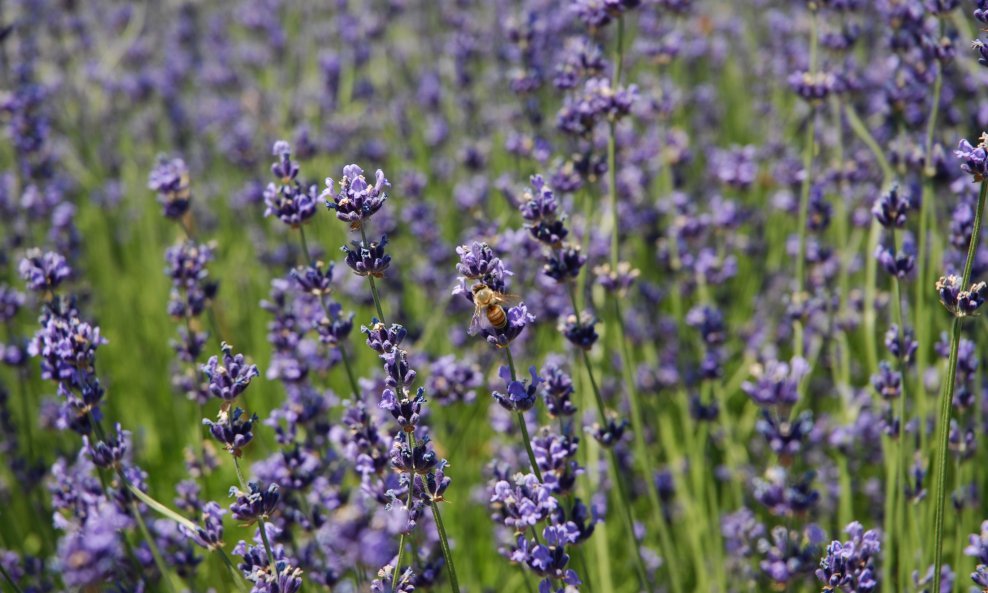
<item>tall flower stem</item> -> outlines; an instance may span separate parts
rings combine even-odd
[[[870,256],[866,261],[865,268],[865,305],[863,313],[863,322],[868,368],[869,373],[876,373],[878,366],[877,344],[875,338],[875,307],[871,305],[875,302],[877,275],[877,259]],[[892,183],[895,178],[895,173],[876,140],[850,103],[844,103],[844,111],[849,127],[871,152],[883,174],[883,185],[887,186]],[[873,219],[869,233],[866,253],[872,254],[877,247],[880,237],[880,225]]]
[[[644,437],[644,425],[634,377],[628,339],[625,330],[619,296],[613,298],[613,325],[617,326],[620,334],[622,366],[624,377],[624,381],[629,391],[629,405],[631,410],[632,426],[634,436],[635,458],[639,465],[639,469],[646,484],[646,490],[656,525],[660,541],[667,556],[671,558],[673,549],[672,541],[661,509],[661,505],[653,480],[648,479],[653,468],[650,464],[648,452]],[[606,421],[605,408],[591,370],[588,352],[583,351],[583,356],[591,380],[601,422]],[[673,591],[679,593],[683,590],[677,563],[668,563],[668,567]],[[577,301],[574,287],[571,282],[567,286],[574,312],[578,315]]]
[[[613,121],[609,123],[609,133],[607,145],[608,177],[608,186],[610,208],[613,221],[611,243],[611,265],[615,270],[619,260],[620,236],[620,230],[616,183],[616,137],[615,124]]]
[[[946,494],[947,455],[949,440],[951,407],[955,389],[962,317],[955,316],[951,328],[951,347],[948,361],[947,380],[944,392],[941,397],[939,414],[936,428],[937,432],[935,465],[936,471],[933,498],[935,512],[934,519],[934,564],[933,593],[941,593],[940,577],[943,559],[943,540]],[[967,287],[970,281],[971,273],[980,236],[985,203],[988,192],[988,180],[982,180],[968,251],[961,283],[961,287]]]
[[[258,516],[258,526],[264,548],[269,561],[271,574],[277,576],[277,572],[276,563],[266,531],[266,527],[264,519]],[[240,468],[239,460],[237,456],[233,456],[235,470],[243,492],[249,492],[249,487]]]
[[[175,588],[171,580],[171,575],[164,561],[156,542],[149,532],[145,524],[135,500],[131,499],[130,504],[131,509],[140,531],[148,546],[155,564],[159,571],[168,591],[174,592]],[[89,414],[93,427],[98,438],[102,441],[106,442],[106,435],[100,423],[90,410]],[[120,481],[122,489],[132,490],[130,483],[121,467],[117,465],[114,469]],[[108,487],[100,472],[100,477],[107,499],[110,499]],[[136,560],[133,550],[127,542],[127,548],[132,560]]]
[[[899,554],[898,563],[900,583],[904,582],[906,562],[902,537],[906,529],[906,522],[912,520],[905,512],[905,498],[904,489],[906,482],[908,469],[907,456],[906,422],[907,374],[908,368],[904,357],[907,346],[904,342],[904,329],[902,309],[902,296],[901,281],[897,275],[893,280],[892,286],[893,294],[893,314],[897,329],[896,339],[900,345],[897,357],[897,366],[901,377],[900,390],[898,401],[899,433],[897,441],[898,465],[899,470],[893,481],[896,493],[895,504],[895,522],[899,531]],[[893,250],[898,250],[897,237],[894,227],[890,227]]]
[[[619,504],[623,511],[622,515],[625,521],[627,530],[635,551],[635,566],[641,586],[649,591],[654,591],[653,586],[647,577],[644,560],[641,554],[641,548],[635,535],[634,520],[631,511],[631,502],[626,491],[617,457],[613,447],[604,447],[608,453],[613,482],[618,490]],[[587,350],[582,350],[586,371],[591,384],[597,407],[599,416],[602,423],[607,421],[606,411],[601,393],[593,372],[592,364]]]
[[[350,384],[352,392],[356,401],[360,401],[360,390],[350,363],[346,348],[343,344],[338,344],[337,348],[340,354],[342,362]],[[314,268],[315,264],[308,248],[304,226],[298,226],[301,246],[307,262],[309,266]],[[328,320],[331,315],[323,294],[319,294],[319,302]]]
[[[397,556],[391,582],[392,591],[397,591],[397,585],[399,577],[402,557],[405,545],[406,533],[403,531],[400,536]],[[414,472],[410,472],[409,477],[408,490],[406,504],[406,509],[411,509],[414,481]],[[414,432],[408,432],[410,450],[414,451],[415,447],[415,439]]]
[[[12,577],[5,568],[1,562],[0,565],[0,573],[10,586],[15,593],[23,593],[23,591]]]
[[[917,351],[917,369],[927,368],[929,319],[926,314],[927,291],[930,282],[928,261],[932,260],[928,253],[928,235],[934,215],[933,203],[934,197],[933,179],[935,174],[933,155],[934,134],[938,117],[943,84],[943,64],[938,60],[934,60],[934,67],[936,72],[930,113],[927,123],[925,143],[924,147],[925,153],[919,223],[918,250],[915,323],[916,339],[920,346]],[[917,381],[917,409],[920,418],[926,418],[926,391],[922,381]],[[927,437],[925,430],[920,426],[921,445],[925,445]],[[939,23],[941,37],[944,29],[944,19],[940,18]]]
[[[803,169],[798,216],[799,247],[796,265],[796,295],[803,292],[805,281],[805,258],[807,238],[807,227],[810,191],[812,186],[812,167],[815,148],[816,124],[816,109],[811,105],[811,111],[807,124],[803,155]],[[814,74],[817,68],[818,35],[815,9],[812,14],[809,50],[809,74]],[[800,325],[796,335],[798,339],[796,344],[797,354],[802,356],[802,329]]]
[[[380,297],[376,285],[375,278],[371,275],[367,275],[373,299],[379,319],[381,323],[386,323]],[[368,244],[366,233],[363,224],[361,224],[360,229],[362,241],[364,245]]]
[[[617,190],[616,167],[616,121],[610,120],[608,126],[607,153],[607,167],[609,201],[612,219],[610,256],[612,269],[616,271],[620,260],[620,225]],[[611,464],[613,479],[618,489],[628,529],[633,542],[636,554],[636,568],[642,586],[651,591],[653,586],[648,579],[641,554],[641,550],[634,532],[634,524],[630,505],[621,476],[613,448],[608,448]],[[612,90],[616,90],[622,80],[625,25],[623,15],[619,15],[616,22],[617,29],[616,33],[611,84]],[[588,375],[592,384],[601,422],[607,421],[604,404],[594,377],[588,352],[584,351],[584,361]],[[640,431],[640,408],[637,401],[633,401],[632,408],[636,442],[643,437]],[[576,301],[571,288],[571,297],[577,316]],[[647,463],[647,458],[642,457],[639,450],[637,455],[642,463]],[[654,493],[649,486],[649,496],[651,501]],[[636,394],[632,393],[629,399],[636,400]],[[659,511],[657,518],[661,523],[662,519]],[[625,355],[625,365],[630,364]],[[624,341],[623,327],[620,332]],[[657,497],[653,504],[657,508]],[[620,318],[615,322],[620,324]]]
[[[608,183],[609,200],[613,222],[611,244],[611,265],[615,270],[619,259],[620,235],[616,180],[616,125],[613,120],[609,122],[607,147]],[[615,43],[613,62],[613,70],[611,84],[612,90],[616,90],[621,81],[623,70],[624,32],[624,20],[623,15],[617,17],[617,31]]]
[[[539,482],[544,482],[541,472],[538,466],[524,416],[524,412],[519,411],[517,414],[519,426],[532,470]],[[517,376],[514,361],[510,350],[510,346],[503,347],[508,364],[512,380],[517,382]]]
[[[431,505],[437,529],[440,539],[440,544],[450,581],[451,588],[454,593],[460,593],[458,580],[453,559],[444,524],[443,525],[437,501],[432,501]],[[378,320],[382,323],[386,323],[379,293],[373,276],[368,275],[372,296],[378,316]],[[397,578],[400,567],[400,557],[404,547],[405,533],[399,539],[398,565],[392,577],[392,590],[397,584]],[[534,463],[534,455],[528,442],[528,435],[522,420],[522,428],[531,459],[536,472],[539,472]],[[414,475],[412,475],[409,484],[409,497],[405,507],[410,507],[412,492],[414,485]],[[360,230],[363,243],[367,244],[366,232],[362,224]],[[410,445],[414,451],[415,438],[413,433],[408,433]],[[512,377],[514,377],[514,368],[512,364]],[[399,385],[399,391],[403,391],[403,387]]]
[[[142,535],[149,545],[153,560],[161,575],[162,580],[165,582],[166,590],[174,592],[176,590],[171,580],[171,573],[168,569],[161,554],[140,513],[140,510],[135,500],[131,499],[131,509]]]
[[[443,555],[447,562],[448,572],[450,580],[451,590],[455,593],[460,593],[458,579],[455,567],[452,561],[452,555],[449,546],[445,528],[437,502],[433,501],[431,505],[433,514],[440,540],[440,544]]]

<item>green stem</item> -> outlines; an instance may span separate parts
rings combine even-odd
[[[801,193],[798,216],[799,247],[796,272],[797,294],[803,293],[809,195],[812,182],[812,167],[815,148],[815,128],[816,112],[812,104],[804,142],[803,165],[803,177],[801,185]],[[817,53],[818,39],[816,11],[812,15],[810,34],[809,54],[810,58],[809,69],[811,74],[816,72],[817,64]]]
[[[12,577],[4,567],[2,563],[0,563],[0,573],[4,578],[11,586],[15,593],[23,593],[23,591],[13,579]]]
[[[616,123],[612,120],[609,124],[609,132],[607,144],[608,184],[609,199],[613,221],[611,248],[611,267],[616,270],[619,259],[619,248],[620,242],[616,179]],[[617,32],[614,51],[614,64],[611,85],[614,92],[620,84],[623,71],[624,19],[622,15],[617,18]]]
[[[815,111],[811,113],[807,128],[804,147],[803,162],[803,175],[798,214],[799,249],[796,264],[796,293],[797,297],[803,292],[805,283],[805,256],[806,252],[809,200],[812,183],[812,173],[813,156],[815,149]],[[796,348],[801,348],[802,344],[800,340]]]
[[[939,575],[942,568],[942,551],[944,525],[946,468],[950,414],[955,383],[960,335],[960,317],[955,317],[951,330],[951,347],[948,365],[948,372],[946,388],[941,401],[939,416],[937,424],[937,438],[936,471],[933,498],[935,514],[934,519],[934,593],[940,593]]]
[[[438,507],[438,503],[433,501],[431,505],[435,522],[439,536],[441,549],[448,568],[451,590],[455,593],[460,593],[458,579],[452,557],[444,524]]]
[[[176,591],[171,580],[171,575],[158,548],[153,539],[141,515],[136,501],[131,500],[131,508],[142,535],[148,543],[152,556],[153,560],[161,575],[162,580],[169,591]]]
[[[936,72],[932,100],[931,110],[927,123],[925,147],[925,163],[924,167],[919,221],[920,225],[918,244],[917,281],[915,299],[916,305],[915,328],[917,341],[920,346],[917,352],[917,369],[925,369],[927,364],[927,351],[926,347],[929,323],[926,313],[927,290],[932,279],[928,278],[929,268],[928,261],[932,261],[927,252],[929,230],[933,213],[933,201],[934,197],[933,178],[935,174],[933,159],[934,134],[938,117],[943,83],[943,67],[939,60],[935,60],[934,65]],[[917,409],[920,418],[925,418],[925,403],[926,389],[922,380],[917,382]],[[926,445],[926,430],[919,426],[921,445]],[[943,35],[944,19],[939,19],[940,34]]]
[[[601,422],[606,422],[607,420],[606,409],[592,369],[592,365],[587,351],[583,350],[583,357],[588,376],[591,383],[593,393],[600,421]]]
[[[391,587],[393,591],[397,591],[397,587],[400,571],[402,555],[404,550],[406,534],[403,530],[400,536],[399,541],[399,548],[393,573]],[[406,508],[410,514],[411,512],[412,496],[414,488],[414,466],[409,474],[408,489],[406,503]],[[408,432],[409,444],[410,448],[414,451],[415,446],[415,439],[414,432]]]
[[[898,413],[900,425],[897,446],[898,457],[897,462],[899,470],[896,475],[894,485],[896,494],[895,505],[897,527],[900,531],[898,540],[900,544],[898,561],[900,585],[904,582],[906,561],[901,542],[905,541],[902,535],[905,531],[906,521],[912,519],[905,516],[904,486],[906,482],[907,462],[906,448],[907,448],[906,428],[907,366],[903,357],[905,346],[903,341],[904,331],[902,309],[901,282],[897,275],[893,280],[892,286],[893,292],[893,313],[897,329],[897,339],[900,345],[897,360],[897,366],[901,376],[900,391],[898,402]],[[890,227],[893,251],[898,249],[894,227]]]
[[[355,401],[360,401],[361,397],[359,387],[352,369],[346,349],[343,344],[339,344],[337,348],[340,354],[343,365],[348,378]],[[298,226],[301,246],[307,262],[312,269],[316,267],[308,248],[304,226]],[[324,313],[329,320],[331,316],[328,305],[325,301],[324,295],[319,293],[319,301]]]
[[[646,484],[646,491],[666,558],[672,557],[673,551],[657,492],[651,474],[654,465],[650,461],[644,435],[645,426],[632,364],[630,348],[619,298],[615,294],[612,299],[615,319],[614,324],[619,330],[619,338],[621,345],[621,355],[624,380],[628,390],[628,398],[632,422],[635,457],[639,465],[639,470]],[[680,593],[682,588],[677,562],[667,563],[673,592]]]
[[[241,572],[237,570],[226,553],[222,548],[214,548],[231,574],[234,581],[238,584],[238,588],[242,591],[248,591],[244,586],[245,578]]]
[[[338,344],[337,350],[339,351],[344,368],[347,375],[350,386],[356,401],[360,401],[361,398],[359,386],[353,371],[346,348],[343,344]]]
[[[941,593],[940,576],[943,558],[943,538],[946,495],[947,453],[949,441],[949,426],[952,403],[955,388],[961,325],[961,317],[955,316],[951,330],[951,347],[949,356],[946,387],[941,400],[937,425],[936,477],[933,493],[933,502],[935,510],[934,521],[934,566],[933,593]],[[982,180],[978,203],[962,279],[961,287],[965,290],[970,280],[971,272],[980,236],[986,197],[988,193],[988,180]]]
[[[386,323],[380,298],[373,275],[369,275],[367,276],[370,286],[372,295],[380,323]],[[364,245],[368,244],[365,230],[362,224],[360,229],[362,240]]]
[[[276,577],[278,573],[275,559],[266,531],[266,527],[264,519],[258,516],[258,528],[264,548],[268,558],[272,576]],[[233,456],[235,470],[243,492],[249,492],[249,487],[240,468],[239,459],[235,456]]]
[[[533,449],[531,445],[530,437],[524,416],[524,412],[517,412],[518,423],[520,430],[530,463],[533,472],[541,484],[544,481],[536,460]],[[517,381],[517,376],[514,362],[510,349],[510,345],[503,348],[508,363],[512,381]]]
[[[149,507],[165,517],[181,525],[190,531],[195,532],[198,526],[193,522],[185,517],[174,511],[142,491],[132,485],[128,485],[128,490],[137,498]]]
[[[635,535],[634,521],[631,509],[631,501],[628,496],[622,477],[616,453],[613,447],[607,447],[614,482],[620,499],[619,505],[624,511],[622,515],[625,521],[629,536],[634,546],[635,552],[634,556],[636,569],[641,587],[648,591],[654,591],[654,584],[648,579],[643,558],[641,554],[641,547]]]
[[[894,171],[885,156],[882,150],[877,142],[858,115],[853,106],[849,103],[844,103],[845,115],[848,121],[849,126],[855,134],[866,146],[870,151],[876,160],[883,174],[884,182],[887,186],[895,177]]]
[[[620,236],[616,181],[616,147],[615,124],[612,120],[609,125],[609,134],[607,144],[608,178],[608,187],[610,208],[613,221],[611,243],[611,268],[616,271],[619,260]]]
[[[639,543],[635,535],[634,523],[631,511],[631,501],[627,495],[618,463],[613,447],[604,447],[608,452],[613,481],[617,488],[620,500],[618,504],[624,511],[623,515],[635,552],[636,570],[641,581],[641,586],[652,592],[653,586],[647,577]],[[601,423],[607,423],[606,409],[592,369],[592,365],[587,351],[583,349],[583,356],[586,369],[592,388]]]
[[[617,33],[615,41],[614,58],[614,68],[612,76],[612,86],[615,87],[620,84],[623,71],[623,57],[624,33],[625,27],[623,15],[619,15],[617,21]]]

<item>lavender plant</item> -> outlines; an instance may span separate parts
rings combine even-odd
[[[982,238],[988,151],[984,141],[988,8],[982,0],[852,1],[529,0],[480,2],[280,2],[62,3],[16,0],[0,5],[0,505],[0,590],[49,591],[500,591],[631,593],[637,591],[943,591],[988,587],[984,526],[986,391],[982,323],[988,250]]]

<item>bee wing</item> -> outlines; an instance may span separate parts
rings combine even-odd
[[[483,330],[491,327],[489,320],[487,318],[486,312],[480,307],[476,308],[469,327],[468,332],[469,335],[476,335],[482,332]]]
[[[498,303],[502,305],[514,305],[520,303],[522,299],[520,295],[512,294],[506,294],[498,293]]]

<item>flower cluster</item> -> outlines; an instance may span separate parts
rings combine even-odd
[[[475,242],[470,245],[459,246],[456,251],[460,258],[456,268],[461,275],[452,294],[465,296],[474,306],[475,310],[470,326],[470,335],[482,335],[488,343],[497,348],[505,348],[518,337],[526,327],[534,323],[535,319],[523,302],[509,307],[503,306],[507,301],[503,293],[507,287],[507,279],[511,274],[488,244]]]
[[[607,122],[612,124],[622,119],[629,114],[638,96],[638,90],[636,85],[614,88],[606,78],[591,78],[585,82],[583,87],[576,93],[567,96],[557,115],[557,126],[563,132],[580,137],[587,137],[592,135],[598,123]]]
[[[569,567],[570,557],[565,547],[577,544],[589,537],[592,525],[586,524],[586,510],[578,500],[573,508],[574,519],[583,522],[583,529],[575,520],[567,520],[567,513],[554,494],[553,488],[541,482],[532,474],[517,474],[510,479],[499,480],[492,486],[489,505],[493,519],[514,533],[514,545],[505,552],[512,561],[522,564],[541,577],[540,591],[554,591],[556,586],[578,586],[581,582],[575,571]],[[541,531],[542,539],[529,539],[528,533],[544,522],[548,523]],[[577,516],[578,507],[581,516]]]
[[[265,216],[274,215],[284,223],[294,228],[299,227],[307,222],[316,212],[318,186],[313,184],[306,187],[298,180],[299,166],[291,159],[291,148],[287,142],[279,141],[274,144],[272,153],[277,159],[271,169],[278,182],[270,182],[264,190]]]
[[[188,211],[191,203],[190,176],[186,163],[180,158],[172,158],[160,154],[148,178],[148,188],[158,193],[157,198],[163,209],[164,216],[171,219],[179,219]]]
[[[958,317],[975,316],[985,300],[986,282],[973,283],[966,291],[961,285],[961,278],[954,275],[939,278],[936,284],[936,289],[941,303],[949,312]]]
[[[169,314],[175,318],[189,320],[199,317],[215,296],[218,288],[218,283],[209,279],[207,265],[213,258],[214,246],[207,244],[199,244],[188,239],[166,250],[165,256],[166,262],[165,274],[171,279],[172,285],[168,307]],[[181,347],[184,349],[180,355],[189,355],[194,360],[200,352],[191,351],[197,338],[189,333]]]
[[[28,352],[31,356],[40,358],[42,378],[56,382],[62,402],[59,409],[57,426],[63,429],[69,428],[81,434],[87,434],[93,429],[93,422],[101,418],[100,405],[105,391],[95,371],[95,357],[97,349],[107,341],[100,333],[100,328],[82,320],[73,300],[57,297],[47,305],[40,319],[41,327],[28,345]]]
[[[988,133],[983,133],[976,147],[965,139],[960,140],[958,147],[954,152],[955,157],[962,162],[960,167],[963,172],[972,176],[974,181],[979,182],[983,180],[988,174],[988,148],[985,147],[988,142]]]
[[[876,569],[876,562],[881,550],[881,533],[877,530],[864,531],[859,522],[853,522],[844,530],[852,538],[847,542],[834,541],[826,548],[826,555],[820,560],[820,567],[816,572],[817,578],[822,582],[825,591],[841,590],[852,593],[869,593],[876,590],[879,584]]]
[[[388,196],[384,190],[391,185],[380,169],[376,171],[374,185],[368,184],[363,174],[363,170],[355,164],[344,166],[342,179],[338,182],[339,190],[333,190],[337,183],[331,178],[327,178],[325,182],[326,187],[320,196],[330,210],[334,210],[338,219],[349,224],[351,230],[357,230],[382,207]]]
[[[547,276],[561,283],[574,280],[586,262],[586,257],[581,254],[579,245],[571,242],[564,242],[570,232],[565,225],[565,218],[559,210],[559,205],[551,188],[547,186],[541,175],[534,175],[531,179],[532,191],[525,193],[520,208],[522,216],[532,237],[547,247],[546,263],[543,270]]]
[[[28,250],[19,265],[20,276],[25,282],[28,289],[37,292],[48,292],[56,290],[62,282],[71,277],[72,272],[65,258],[57,252],[43,252],[39,249],[33,248]]]

